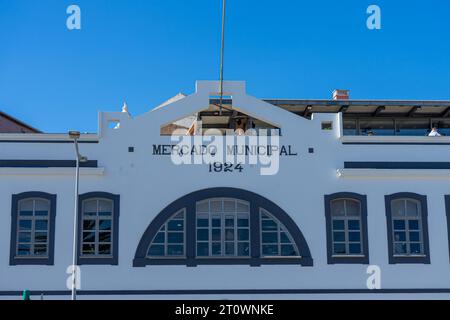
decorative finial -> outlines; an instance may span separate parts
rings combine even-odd
[[[128,113],[129,115],[128,107],[126,102],[125,101],[122,108],[122,112],[124,113]]]

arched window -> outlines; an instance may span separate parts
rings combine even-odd
[[[78,228],[79,232],[78,251],[78,264],[109,264],[114,265],[118,263],[118,245],[119,201],[119,196],[101,192],[93,192],[79,196],[79,207]]]
[[[386,197],[387,222],[388,228],[389,255],[390,263],[429,263],[428,233],[427,228],[427,210],[426,197],[411,193],[399,193]]]
[[[296,256],[300,256],[299,252],[291,236],[285,227],[272,215],[266,210],[261,208],[260,210],[261,232],[261,256],[266,257],[272,257],[281,256],[285,257]]]
[[[188,266],[194,266],[204,264],[247,264],[253,266],[258,266],[262,264],[298,264],[308,266],[312,266],[312,259],[306,241],[297,226],[283,210],[268,200],[256,194],[243,190],[231,188],[213,188],[192,193],[181,198],[171,204],[158,214],[144,233],[137,249],[133,266],[140,267],[147,265],[176,264],[184,264]]]
[[[169,219],[160,229],[153,239],[147,253],[148,257],[185,257],[185,211],[186,210],[182,209]]]
[[[12,217],[13,221],[11,235],[10,265],[16,265],[20,264],[37,265],[41,264],[48,265],[52,265],[54,260],[54,230],[56,210],[56,196],[40,192],[28,192],[12,196]]]
[[[369,264],[367,225],[367,211],[366,196],[353,193],[344,192],[325,196],[325,207],[327,234],[327,242],[328,264],[339,263],[358,263]]]

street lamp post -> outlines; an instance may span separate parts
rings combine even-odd
[[[78,218],[78,208],[79,186],[79,182],[80,162],[86,162],[87,158],[81,155],[79,151],[78,142],[79,137],[80,139],[80,132],[76,131],[70,131],[69,136],[74,142],[75,149],[76,155],[76,165],[75,188],[75,199],[74,210],[73,233],[73,254],[72,273],[72,277],[71,296],[72,300],[76,300],[76,282],[77,258],[78,236],[77,228]]]

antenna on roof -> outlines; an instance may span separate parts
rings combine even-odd
[[[219,101],[220,110],[219,114],[222,115],[223,101],[223,79],[224,59],[225,38],[225,27],[226,7],[226,0],[223,0],[222,13],[222,22],[221,43],[221,48],[220,69],[220,103]]]

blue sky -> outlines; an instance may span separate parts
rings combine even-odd
[[[0,109],[46,132],[66,132],[69,128],[91,133],[97,131],[97,111],[118,111],[125,99],[133,115],[143,113],[179,92],[192,93],[196,80],[213,80],[218,78],[219,67],[221,0],[70,0],[0,0]],[[329,98],[334,88],[350,89],[353,99],[399,99],[450,100],[450,2],[445,0],[347,0],[341,1],[327,0],[304,1],[282,0],[228,0],[228,7],[225,76],[226,80],[246,80],[249,93],[260,98]],[[82,13],[82,30],[69,31],[66,27],[66,8],[72,4],[79,5]],[[371,4],[379,5],[382,11],[382,30],[368,30],[366,26],[366,9]]]

